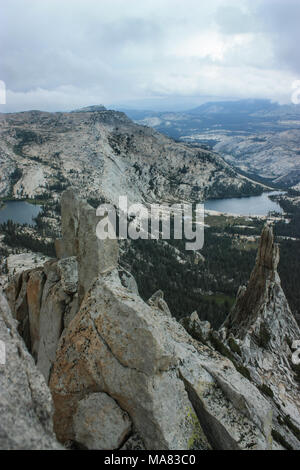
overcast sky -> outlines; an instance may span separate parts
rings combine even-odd
[[[7,90],[7,105],[0,105],[0,112],[31,109],[54,110],[66,110],[94,104],[147,107],[190,107],[208,99],[239,98],[268,98],[282,102],[290,102],[292,83],[300,78],[300,56],[299,52],[300,36],[300,0],[0,0],[0,79],[5,82]]]

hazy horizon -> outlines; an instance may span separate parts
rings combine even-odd
[[[136,0],[123,1],[93,0],[42,0],[12,0],[1,5],[0,34],[0,80],[5,81],[7,92],[6,105],[0,104],[0,112],[10,112],[37,109],[48,111],[64,111],[100,103],[107,107],[146,109],[160,111],[185,110],[209,101],[261,98],[290,104],[293,83],[300,78],[300,62],[298,53],[300,5],[299,0],[212,0],[206,3],[195,0],[151,0],[147,3]]]
[[[59,108],[51,110],[35,108],[30,108],[22,110],[11,111],[7,111],[0,109],[0,114],[6,114],[28,112],[36,111],[57,113],[62,112],[72,112],[95,106],[103,106],[108,110],[120,111],[122,112],[131,111],[155,113],[166,113],[171,112],[176,113],[192,111],[202,105],[209,104],[214,104],[226,102],[230,103],[233,102],[241,102],[258,101],[256,102],[265,101],[280,105],[279,101],[260,98],[245,98],[241,99],[237,98],[217,98],[219,97],[204,99],[198,97],[193,101],[187,100],[187,102],[178,102],[176,96],[176,100],[161,100],[161,102],[144,100],[138,102],[134,101],[117,104],[112,103],[105,106],[101,103],[92,103],[78,107],[74,106],[63,110]],[[291,103],[294,107],[296,105]]]

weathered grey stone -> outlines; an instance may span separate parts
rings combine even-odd
[[[115,271],[97,280],[86,297],[79,312],[67,329],[60,343],[50,382],[55,404],[55,428],[61,442],[74,439],[73,417],[77,410],[78,402],[87,393],[100,390],[109,394],[129,415],[138,433],[142,438],[147,449],[184,449],[188,448],[209,449],[272,449],[272,407],[257,388],[239,373],[230,360],[192,339],[176,321],[157,308],[152,308],[122,286]]]
[[[33,361],[16,329],[16,324],[11,315],[9,307],[4,296],[0,292],[0,340],[4,342],[6,351],[6,363],[0,366],[0,413],[1,417],[0,428],[0,450],[29,450],[58,449],[62,448],[55,438],[52,428],[52,404],[50,392],[43,378],[36,368]]]
[[[61,277],[62,289],[68,294],[73,294],[77,292],[78,286],[78,265],[76,257],[71,257],[69,258],[65,258],[58,261],[57,265],[60,272]]]
[[[181,367],[181,372],[187,391],[202,425],[203,431],[214,449],[235,450],[252,446],[256,446],[257,442],[256,429],[254,425],[242,415],[238,413],[231,403],[226,398],[211,375],[204,370],[202,366],[196,369],[192,369],[192,373]]]
[[[104,450],[117,449],[121,446],[124,441],[129,434],[131,429],[131,422],[127,413],[123,411],[111,397],[104,393],[92,393],[78,402],[77,410],[73,418],[75,437],[76,442],[84,446],[88,449]]]
[[[64,248],[64,257],[77,257],[78,265],[79,269],[78,273],[79,279],[78,291],[80,303],[94,281],[100,273],[113,269],[117,266],[119,250],[117,240],[99,240],[96,234],[96,228],[100,218],[96,217],[96,210],[85,201],[79,200],[72,190],[68,190],[63,193],[61,200],[62,228]]]
[[[207,321],[201,321],[198,316],[197,312],[193,312],[189,317],[185,317],[180,320],[180,322],[190,335],[195,339],[202,342],[207,343],[209,340],[212,329],[210,323]]]
[[[172,316],[168,306],[164,299],[164,293],[160,290],[158,290],[158,291],[154,293],[148,301],[147,303],[152,307],[157,308],[161,311],[166,315],[170,317]]]
[[[263,230],[257,255],[255,266],[251,274],[247,289],[241,289],[238,294],[237,301],[234,307],[223,325],[232,332],[236,336],[237,331],[239,337],[243,337],[247,332],[249,328],[261,314],[260,309],[265,308],[269,289],[272,289],[278,285],[278,294],[280,294],[279,289],[281,289],[279,277],[277,271],[277,267],[279,260],[279,250],[278,245],[274,243],[272,227],[266,225]],[[285,308],[289,310],[286,300]]]
[[[125,268],[120,268],[119,270],[119,274],[122,285],[128,289],[129,291],[139,295],[138,287],[136,282],[132,274],[124,269]]]
[[[45,264],[43,271],[28,271],[16,277],[9,291],[10,298],[20,322],[20,332],[25,335],[28,329],[30,342],[37,337],[37,327],[39,322],[39,339],[38,363],[47,380],[51,372],[50,385],[55,405],[55,429],[61,442],[74,442],[83,447],[91,448],[130,449],[134,444],[133,435],[122,445],[130,430],[143,441],[137,446],[149,449],[300,449],[299,394],[296,381],[296,373],[291,364],[291,342],[300,337],[299,330],[287,304],[276,269],[279,261],[278,249],[274,244],[272,230],[268,227],[264,228],[256,263],[248,287],[240,289],[236,303],[228,319],[218,332],[214,332],[208,322],[201,322],[196,312],[181,321],[186,330],[172,318],[161,291],[156,292],[146,304],[140,297],[133,277],[121,268],[114,269],[117,262],[115,244],[109,239],[105,245],[95,237],[95,214],[90,206],[78,200],[71,191],[64,194],[63,224],[65,228],[64,257],[58,263],[53,260]],[[79,266],[79,296],[76,291],[76,260]],[[120,425],[120,414],[127,417],[126,424]]]
[[[70,300],[68,295],[63,291],[58,267],[56,262],[52,263],[46,263],[44,268],[47,278],[44,286],[41,304],[39,332],[40,336],[37,365],[39,370],[43,373],[47,383],[49,379],[49,375],[53,362],[55,359],[57,345],[63,329],[63,318],[66,307],[66,303]]]
[[[18,272],[18,273],[11,277],[9,282],[5,289],[5,294],[12,314],[14,318],[15,316],[16,300],[18,296],[21,289],[23,272]]]
[[[42,268],[37,268],[39,269],[34,270],[29,273],[26,292],[27,298],[28,313],[30,333],[31,353],[36,360],[38,354],[40,338],[40,314],[42,299],[43,290],[45,282],[45,275],[43,272]]]
[[[59,281],[61,278],[61,274],[58,268],[57,261],[55,260],[51,260],[47,262],[44,265],[43,269],[47,279],[47,283],[46,288],[48,289],[52,285]]]
[[[179,369],[179,375],[183,381],[200,423],[205,437],[213,449],[266,449],[272,446],[270,439],[272,424],[272,408],[256,387],[252,384],[237,371],[231,361],[203,344],[192,340],[186,332],[173,324],[169,331],[176,345],[176,355],[180,358]],[[237,392],[240,388],[241,396],[237,397]]]
[[[23,338],[28,349],[35,359],[46,380],[48,380],[49,374],[55,355],[57,344],[63,328],[66,314],[66,321],[75,315],[78,309],[77,301],[71,302],[73,298],[65,292],[75,291],[76,285],[77,266],[76,259],[70,259],[61,260],[59,267],[56,260],[50,260],[46,262],[44,266],[16,274],[11,280],[6,291],[10,299],[10,303],[13,307],[13,313],[18,322],[18,331]]]
[[[174,368],[178,360],[174,354],[175,345],[168,341],[168,335],[163,325],[166,316],[158,310],[152,309],[137,296],[125,289],[120,282],[117,270],[98,279],[86,297],[77,315],[70,324],[59,346],[50,382],[56,410],[54,420],[56,432],[62,442],[75,439],[72,418],[82,394],[91,392],[97,389],[107,393],[119,403],[123,410],[127,411],[138,432],[142,437],[148,449],[185,449],[194,444],[195,429],[199,424],[192,406],[188,399],[183,383],[178,377]]]

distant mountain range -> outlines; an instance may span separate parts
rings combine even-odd
[[[270,184],[285,188],[299,184],[300,180],[300,105],[283,105],[267,100],[242,100],[238,101],[229,101],[209,102],[190,110],[183,112],[161,112],[125,110],[126,114],[138,123],[150,126],[167,135],[177,140],[204,144],[218,152],[229,162],[252,177],[256,177]]]

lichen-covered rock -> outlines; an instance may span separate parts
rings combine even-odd
[[[55,407],[54,425],[60,441],[76,440],[74,423],[79,401],[99,390],[111,396],[130,417],[137,432],[143,440],[147,449],[267,449],[272,448],[272,407],[257,387],[241,375],[229,359],[223,357],[211,348],[193,340],[176,320],[168,316],[159,308],[151,307],[122,285],[116,270],[98,278],[88,293],[78,313],[65,332],[60,342],[50,381]]]
[[[142,440],[138,434],[134,433],[128,438],[124,444],[120,449],[121,450],[146,450],[144,444]]]
[[[73,418],[75,437],[75,441],[89,449],[103,450],[118,449],[128,436],[131,430],[131,422],[127,413],[123,411],[111,397],[104,393],[93,393],[78,402],[77,410]]]
[[[123,410],[127,411],[136,428],[149,449],[186,449],[195,425],[187,414],[193,409],[189,401],[182,382],[177,376],[174,367],[178,360],[174,354],[174,345],[170,342],[163,326],[164,315],[152,309],[137,296],[123,288],[116,270],[97,280],[86,297],[77,315],[68,328],[60,343],[50,382],[50,386],[55,404],[54,425],[59,438],[62,442],[75,439],[73,418],[79,402],[85,395],[97,390],[102,390],[116,400]]]
[[[28,352],[23,341],[16,330],[16,324],[12,317],[8,304],[4,296],[0,292],[0,339],[5,345],[6,359],[5,364],[0,364],[0,450],[27,450],[58,449],[62,448],[55,438],[52,427],[52,402],[50,392],[41,374],[37,371],[33,359]]]

